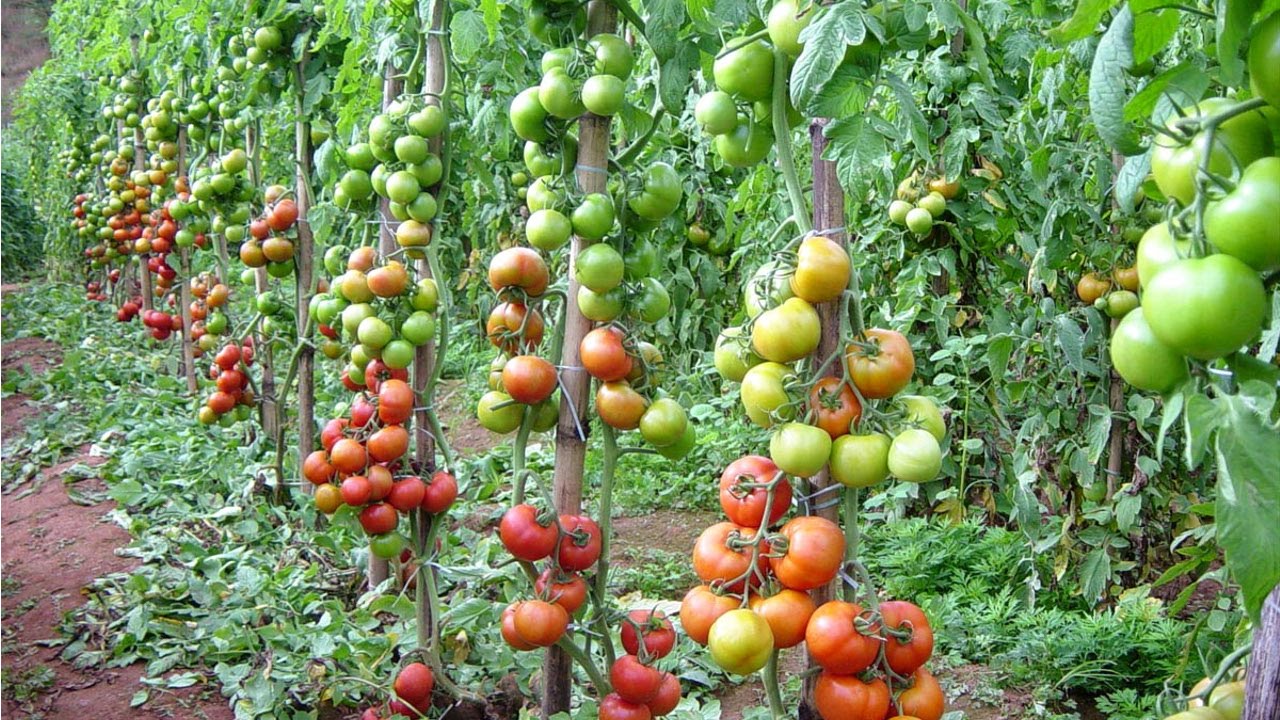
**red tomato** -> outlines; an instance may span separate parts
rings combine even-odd
[[[632,610],[622,622],[620,634],[622,646],[626,652],[632,655],[639,655],[641,639],[649,658],[659,659],[669,654],[674,647],[676,637],[672,623],[661,611],[651,610]]]
[[[856,623],[863,610],[860,605],[837,600],[826,602],[815,610],[807,626],[805,638],[808,649],[815,662],[828,671],[844,675],[860,673],[871,665],[878,655],[880,643],[877,637],[860,633]]]
[[[756,455],[747,455],[733,462],[723,471],[720,481],[720,505],[731,522],[746,527],[755,528],[760,526],[764,517],[767,492],[764,488],[747,488],[742,485],[768,483],[780,475],[781,471],[769,458]],[[792,487],[784,476],[775,488],[774,499],[768,524],[772,526],[786,514],[790,507],[792,496]]]
[[[602,699],[598,715],[599,720],[648,720],[652,719],[652,713],[646,705],[629,702],[616,693],[611,693]]]
[[[387,503],[377,503],[367,507],[360,512],[359,520],[366,533],[370,535],[380,535],[394,531],[398,523],[399,516],[395,509]]]
[[[663,681],[662,673],[656,669],[642,664],[637,656],[628,654],[617,659],[612,666],[610,672],[610,680],[613,690],[625,700],[642,705],[654,698],[660,689]]]
[[[625,379],[632,369],[632,361],[623,344],[624,335],[621,330],[611,326],[594,329],[586,334],[581,341],[579,349],[582,366],[594,377],[604,382],[611,382]]]
[[[777,593],[768,597],[753,595],[749,602],[749,607],[762,617],[768,623],[773,634],[775,647],[781,648],[793,647],[804,641],[807,626],[816,606],[810,595],[806,592],[784,588]]]
[[[558,527],[553,523],[544,525],[539,523],[539,510],[527,504],[512,506],[504,515],[499,526],[500,538],[505,548],[516,558],[531,562],[535,562],[547,557],[555,550],[559,535]]]
[[[732,595],[718,594],[707,585],[699,585],[687,592],[682,601],[679,619],[686,635],[699,644],[706,645],[711,625],[724,614],[740,607],[740,600]]]
[[[543,571],[535,582],[535,591],[539,597],[560,605],[570,614],[576,612],[586,601],[589,589],[585,580],[576,572],[566,573],[554,567],[549,567]]]
[[[655,697],[647,703],[648,709],[653,717],[659,717],[669,714],[679,705],[682,693],[679,681],[673,673],[665,672],[663,676],[663,683]]]
[[[422,502],[425,495],[426,485],[417,477],[408,477],[394,483],[387,498],[388,502],[399,511],[406,513],[418,507]]]
[[[731,538],[738,537],[745,539],[755,537],[757,529],[742,527],[730,522],[722,522],[707,528],[696,541],[692,558],[694,569],[701,580],[708,583],[720,581],[729,592],[741,593],[748,583],[756,586],[768,572],[768,560],[765,556],[768,551],[768,542],[762,542],[752,574],[748,575],[748,570],[752,569],[752,548],[746,547],[736,550],[730,548],[727,543]]]
[[[531,355],[521,355],[509,359],[504,365],[501,373],[503,388],[516,402],[527,404],[538,404],[550,397],[557,385],[557,376],[554,366],[543,358]]]
[[[902,692],[898,699],[902,714],[916,717],[920,720],[940,720],[945,708],[945,697],[939,684],[932,674],[922,667],[916,670],[912,676],[913,683],[910,688]]]
[[[810,407],[815,413],[814,425],[826,431],[833,440],[850,432],[851,426],[861,417],[861,406],[851,386],[841,378],[833,377],[823,377],[816,382],[810,392],[809,399]]]
[[[911,379],[915,366],[914,357],[910,344],[904,335],[896,331],[885,329],[868,329],[863,338],[847,346],[845,352],[845,360],[851,379],[864,399],[881,399],[890,397],[905,387]]]
[[[554,644],[565,634],[569,621],[569,614],[560,605],[536,599],[520,603],[515,611],[513,620],[515,631],[524,642],[536,647],[547,647]]]
[[[930,659],[933,650],[934,638],[930,623],[921,609],[914,604],[906,601],[887,601],[879,605],[883,624],[887,631],[895,631],[906,634],[909,638],[905,639],[886,633],[885,648],[885,657],[891,669],[896,673],[903,676],[909,675],[914,672]]]
[[[425,487],[425,491],[420,505],[423,510],[433,514],[440,514],[446,512],[456,500],[459,490],[456,478],[452,474],[445,471],[436,471],[432,476],[429,484]]]
[[[814,705],[823,720],[862,720],[883,719],[890,710],[891,700],[889,691],[883,680],[876,678],[869,682],[865,682],[855,675],[835,674],[825,670],[819,675],[814,687]]]
[[[825,585],[835,578],[843,562],[845,547],[845,535],[836,524],[824,518],[813,516],[800,516],[788,521],[779,531],[787,540],[785,553],[780,557],[770,558],[770,566],[778,581],[785,587],[798,590],[811,590]]]
[[[584,570],[592,566],[600,556],[602,543],[602,532],[597,523],[588,517],[579,515],[560,515],[559,521],[563,535],[559,548],[558,557],[559,566],[564,570],[578,571]]]

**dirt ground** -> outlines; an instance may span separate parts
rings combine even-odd
[[[13,91],[20,87],[31,71],[44,62],[49,56],[49,49],[44,30],[47,19],[47,4],[33,0],[3,0],[2,8],[4,20],[0,36],[0,103],[3,107],[2,121],[7,124],[12,117],[11,100]]]
[[[34,481],[17,486],[0,498],[0,538],[0,607],[3,613],[2,651],[4,670],[3,715],[10,719],[81,720],[88,715],[107,718],[179,718],[195,720],[228,720],[233,714],[214,688],[190,688],[174,693],[152,692],[152,700],[140,708],[129,707],[133,694],[142,688],[143,666],[78,669],[60,659],[63,641],[58,630],[65,614],[83,603],[85,589],[96,577],[129,570],[134,562],[115,553],[131,539],[125,531],[103,518],[114,506],[110,501],[89,505],[76,503],[68,492],[75,488],[77,498],[98,496],[105,487],[100,479],[81,479],[66,472],[74,465],[94,467],[105,461],[87,444],[37,476]],[[13,372],[42,373],[59,362],[58,346],[40,339],[26,338],[4,344],[0,366],[6,376]],[[40,412],[27,397],[16,394],[3,399],[0,415],[4,445],[22,441],[24,420]]]

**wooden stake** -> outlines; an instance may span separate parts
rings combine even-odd
[[[263,432],[266,437],[277,438],[279,423],[279,409],[275,397],[275,388],[273,352],[271,343],[266,343],[261,347],[255,347],[262,371],[259,402]],[[259,164],[257,126],[250,124],[245,131],[246,154],[251,158],[247,168],[250,187],[257,188],[261,180]],[[258,294],[269,291],[269,277],[266,267],[254,268],[254,291]],[[307,483],[302,486],[309,492],[314,492]],[[224,278],[224,282],[230,282],[230,278]]]
[[[190,248],[178,248],[180,263],[178,278],[180,285],[180,296],[182,323],[181,340],[183,367],[189,393],[194,395],[199,391],[194,364],[194,350],[192,342],[192,330],[193,320],[190,306],[191,302],[190,284],[192,267]],[[178,132],[178,178],[184,174],[186,169],[186,150],[187,138],[185,126],[180,126]]]
[[[311,174],[310,131],[304,110],[305,68],[310,54],[304,50],[301,60],[294,68],[296,85],[295,108],[296,115],[295,132],[295,193],[298,210],[297,241],[295,245],[296,309],[297,334],[299,343],[297,372],[299,412],[298,468],[302,467],[306,457],[314,448],[315,423],[314,416],[314,348],[308,343],[307,332],[309,328],[309,300],[314,292],[313,263],[313,239],[308,219],[311,197],[310,178]],[[284,488],[279,488],[279,497],[285,498]],[[302,483],[309,488],[311,483]]]

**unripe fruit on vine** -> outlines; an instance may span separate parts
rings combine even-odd
[[[712,135],[721,135],[731,132],[737,127],[738,119],[737,110],[732,98],[727,93],[718,90],[707,93],[700,98],[695,107],[695,118],[705,131]]]
[[[919,200],[917,206],[928,211],[932,218],[936,219],[944,213],[946,208],[946,200],[939,192],[931,192]]]
[[[924,235],[929,233],[933,226],[933,217],[928,210],[918,207],[910,210],[906,215],[905,221],[907,226],[910,231],[917,235]]]
[[[907,216],[913,207],[910,203],[904,200],[895,200],[890,203],[888,212],[890,220],[894,223],[905,226]]]

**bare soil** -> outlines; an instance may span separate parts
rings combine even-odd
[[[502,443],[504,438],[481,427],[476,417],[474,409],[466,399],[466,385],[464,380],[456,379],[447,379],[440,382],[436,403],[438,416],[453,450],[463,456],[471,456],[483,454]]]
[[[68,492],[75,486],[79,498],[100,496],[105,487],[100,479],[83,480],[66,474],[73,465],[97,466],[106,460],[86,445],[41,473],[32,483],[23,485],[21,491],[0,498],[2,546],[0,550],[0,611],[4,617],[0,647],[4,668],[3,716],[44,720],[81,720],[87,716],[114,718],[180,718],[196,720],[220,720],[234,717],[225,702],[217,696],[217,688],[199,686],[175,692],[152,692],[153,699],[138,709],[129,707],[133,694],[142,688],[143,666],[79,669],[59,659],[65,640],[58,631],[65,615],[83,603],[86,589],[96,577],[127,571],[135,564],[114,551],[130,541],[129,534],[103,517],[115,506],[109,501],[88,505],[75,502]],[[4,345],[0,365],[6,373],[19,369],[38,374],[61,362],[56,344],[26,337]],[[40,411],[28,398],[16,394],[3,400],[2,433],[5,440],[22,437],[23,420]]]

